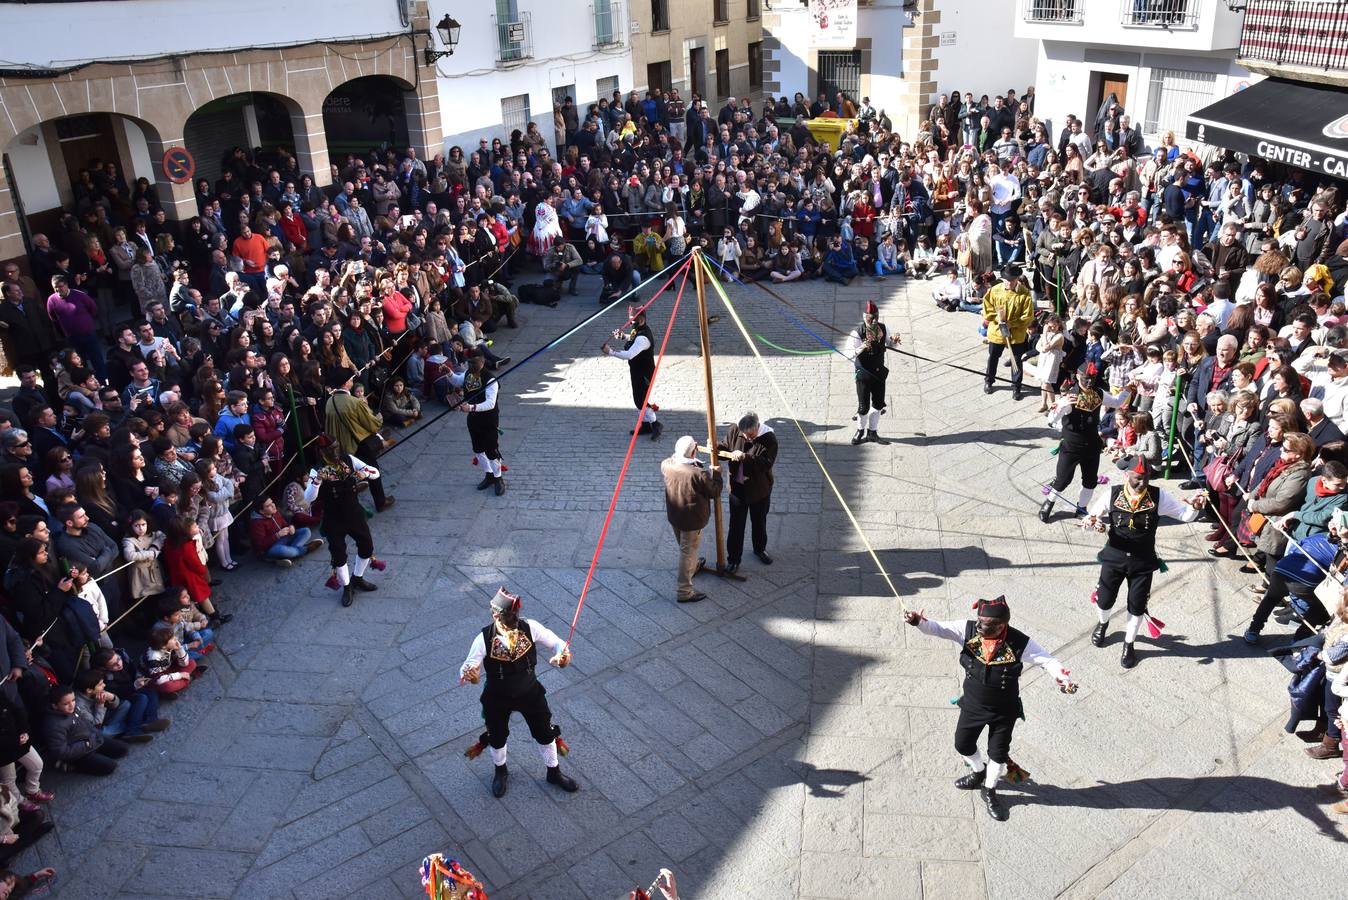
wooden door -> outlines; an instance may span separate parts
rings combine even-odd
[[[1092,116],[1097,112],[1100,106],[1111,93],[1115,94],[1121,107],[1127,109],[1128,76],[1124,74],[1110,73],[1101,73],[1100,88],[1090,112]]]

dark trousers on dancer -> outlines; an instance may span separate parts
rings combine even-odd
[[[987,757],[994,763],[1004,765],[1010,760],[1009,753],[1016,716],[1009,714],[997,715],[981,709],[970,710],[962,707],[955,733],[954,745],[957,753],[963,757],[972,757],[978,754],[978,740],[984,728],[988,728]]]
[[[347,564],[348,560],[346,541],[349,536],[354,540],[359,559],[369,559],[373,556],[374,548],[365,513],[359,504],[353,503],[355,510],[330,509],[325,511],[322,527],[322,532],[328,541],[332,566],[337,569]]]
[[[1062,492],[1070,485],[1074,472],[1079,470],[1081,487],[1085,490],[1094,490],[1097,486],[1101,452],[1098,448],[1075,448],[1064,445],[1060,446],[1057,456],[1056,472],[1052,486],[1055,491]]]
[[[746,503],[732,492],[730,499],[730,519],[727,540],[727,561],[731,564],[738,564],[741,560],[743,548],[746,519],[751,523],[753,553],[764,553],[767,548],[767,520],[770,504],[770,496],[754,503]]]
[[[481,701],[490,746],[498,750],[506,746],[509,733],[509,720],[512,713],[519,712],[523,717],[534,740],[541,745],[547,745],[557,737],[552,724],[550,708],[546,700],[546,692],[541,683],[535,682],[533,688],[519,694],[512,695],[505,691],[484,691]]]
[[[1130,615],[1140,617],[1146,614],[1153,576],[1156,568],[1156,559],[1131,556],[1121,551],[1106,547],[1102,554],[1102,564],[1096,592],[1096,604],[1099,609],[1107,611],[1114,606],[1120,588],[1126,579],[1128,585],[1127,610]]]

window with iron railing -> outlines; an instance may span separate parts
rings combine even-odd
[[[594,33],[594,46],[598,48],[621,45],[624,39],[621,14],[621,6],[618,0],[595,0],[591,8]]]
[[[1083,8],[1085,0],[1023,0],[1023,16],[1025,21],[1035,23],[1081,24]]]
[[[523,60],[533,56],[530,12],[516,12],[509,16],[500,15],[493,17],[497,33],[497,61],[502,64]],[[498,2],[498,8],[505,4]]]
[[[1348,0],[1249,0],[1246,7],[1240,43],[1240,58],[1256,62],[1303,67],[1327,71],[1333,70],[1348,71]]]
[[[1200,0],[1120,0],[1121,8],[1121,23],[1127,26],[1150,27],[1174,30],[1188,30],[1197,28],[1200,9]]]

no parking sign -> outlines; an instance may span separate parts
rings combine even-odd
[[[179,184],[191,181],[195,172],[195,162],[189,151],[184,147],[172,147],[165,152],[162,162],[162,168],[167,179],[172,183]]]

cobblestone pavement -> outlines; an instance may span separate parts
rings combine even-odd
[[[57,832],[21,862],[61,868],[60,897],[296,898],[419,896],[416,865],[427,852],[448,851],[486,881],[493,898],[616,898],[670,865],[689,898],[873,897],[1196,897],[1319,892],[1325,863],[1348,852],[1314,785],[1328,781],[1334,764],[1310,762],[1281,727],[1286,707],[1283,669],[1235,640],[1251,610],[1234,569],[1216,570],[1202,553],[1199,526],[1167,525],[1161,534],[1170,572],[1158,577],[1154,608],[1170,625],[1161,641],[1140,643],[1141,665],[1124,673],[1117,643],[1099,651],[1088,645],[1097,538],[1034,518],[1053,440],[1029,400],[983,395],[976,375],[895,355],[882,445],[849,446],[853,384],[844,358],[769,353],[770,363],[909,605],[938,617],[966,617],[972,598],[1006,592],[1018,624],[1058,654],[1083,685],[1077,696],[1060,696],[1041,672],[1029,675],[1013,754],[1035,778],[1010,790],[1011,820],[997,825],[950,783],[962,770],[951,744],[959,682],[954,648],[901,626],[899,609],[727,317],[712,326],[720,422],[753,408],[775,426],[782,444],[770,523],[773,566],[746,559],[744,583],[702,581],[712,599],[692,606],[672,602],[674,548],[664,519],[658,463],[680,433],[706,433],[691,286],[655,392],[668,430],[659,444],[641,438],[575,642],[575,666],[543,676],[572,752],[564,764],[584,788],[566,796],[542,783],[542,766],[518,720],[509,795],[489,797],[490,761],[462,756],[481,728],[477,689],[456,686],[457,669],[498,583],[524,592],[526,613],[565,633],[604,517],[633,417],[625,365],[598,357],[598,325],[503,382],[507,496],[479,494],[462,418],[449,416],[380,461],[400,502],[374,522],[377,547],[391,566],[352,609],[340,609],[321,560],[287,573],[255,566],[225,584],[226,608],[235,612],[210,674],[170,710],[175,725],[106,780],[55,778]],[[876,298],[890,327],[923,356],[982,366],[974,317],[937,311],[921,282],[788,285],[786,296],[845,328]],[[590,312],[592,300],[577,297],[556,310],[527,307],[521,331],[500,333],[497,348],[519,357]],[[818,349],[755,288],[734,288],[731,292],[751,329],[786,348]],[[650,317],[659,336],[670,307],[663,297]]]

